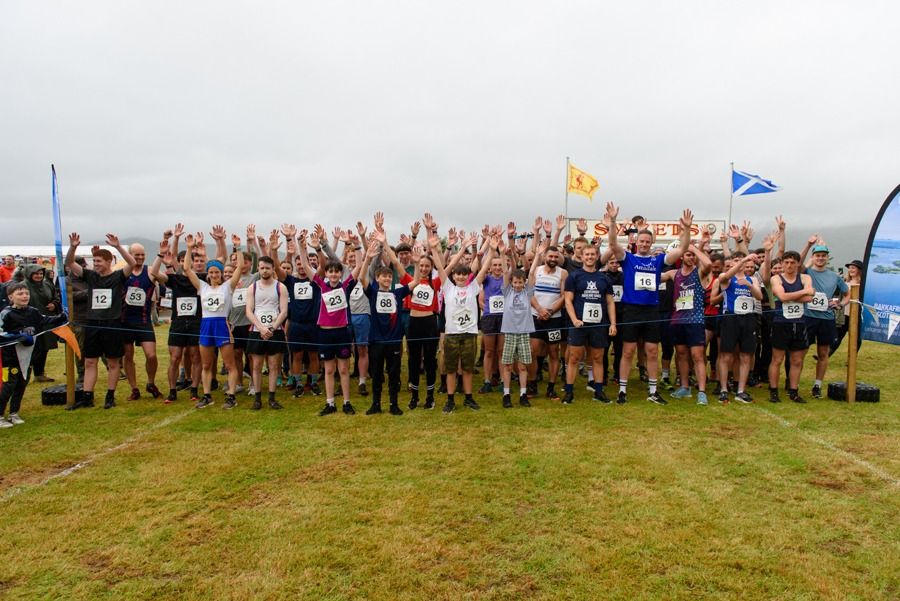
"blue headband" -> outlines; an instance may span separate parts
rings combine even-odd
[[[217,260],[211,260],[207,262],[207,270],[212,267],[215,267],[224,272],[224,268],[223,263]]]

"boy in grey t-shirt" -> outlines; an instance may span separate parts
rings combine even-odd
[[[538,253],[533,260],[528,275],[520,269],[505,270],[502,292],[504,297],[504,306],[500,332],[504,335],[504,343],[501,360],[501,374],[504,388],[503,401],[503,408],[512,408],[510,392],[512,369],[516,363],[520,388],[520,404],[526,407],[530,406],[527,394],[527,367],[532,361],[529,334],[535,331],[534,322],[531,312],[531,302],[534,295],[534,284],[536,267],[542,262],[542,257],[549,245],[549,240],[545,240],[538,249]]]

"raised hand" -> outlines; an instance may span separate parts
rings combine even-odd
[[[386,232],[382,229],[377,229],[372,234],[373,239],[377,241],[381,244],[386,244]]]
[[[465,244],[464,248],[469,248],[474,247],[477,243],[477,234],[471,233],[465,238]]]
[[[685,209],[679,221],[682,227],[689,230],[693,222],[693,212],[689,209]]]
[[[374,214],[374,224],[376,230],[383,231],[384,227],[384,217],[383,212],[379,211]]]
[[[164,255],[168,253],[169,248],[169,244],[168,239],[164,237],[160,242],[159,245],[159,254],[160,254]]]
[[[490,235],[491,230],[489,225],[485,224],[481,231],[483,238],[488,238]]]
[[[172,229],[168,229],[163,232],[163,237],[166,241],[172,237],[173,233]]]
[[[577,230],[581,236],[585,235],[587,231],[587,223],[585,218],[579,218],[577,224]]]
[[[241,244],[241,240],[240,236],[236,233],[233,233],[231,237],[232,244],[235,246],[239,246]],[[249,241],[253,238],[248,238]]]
[[[312,234],[315,235],[318,240],[325,240],[327,237],[326,232],[324,228],[321,224],[315,224]],[[317,244],[314,246],[318,246]]]
[[[607,202],[606,207],[606,213],[610,218],[612,220],[617,220],[619,213],[619,208],[612,202]]]
[[[533,228],[533,232],[537,233],[541,230],[543,223],[543,219],[541,216],[537,216],[535,220]]]
[[[216,240],[225,240],[226,236],[226,231],[224,227],[220,225],[214,225],[210,233],[211,237]]]
[[[185,238],[185,242],[188,248],[192,248],[194,245],[194,235],[189,233]]]
[[[380,242],[373,240],[368,246],[367,250],[367,254],[369,258],[373,259],[377,257],[380,253],[381,247]]]
[[[280,233],[278,229],[274,229],[270,232],[269,239],[269,244],[270,248],[278,248],[280,240]]]
[[[786,223],[783,219],[782,215],[777,215],[775,218],[776,225],[779,231],[784,231],[786,227]]]
[[[548,238],[544,238],[541,242],[538,251],[539,254],[545,254],[550,245],[550,239]]]
[[[195,240],[194,245],[202,247],[203,246],[204,236],[203,232],[198,231],[195,235]]]
[[[543,221],[543,229],[545,233],[546,236],[550,236],[552,231],[552,223],[549,218],[545,218]]]
[[[249,242],[256,238],[255,224],[248,224],[246,230],[246,237]]]
[[[357,221],[356,226],[358,236],[362,239],[365,239],[366,237],[367,228],[365,226],[361,221]]]
[[[507,224],[507,235],[511,238],[515,236],[517,230],[515,222],[511,221]]]
[[[296,235],[296,226],[293,224],[284,223],[281,227],[281,233],[286,237],[284,238],[293,239]]]
[[[117,235],[110,233],[106,233],[106,240],[109,245],[115,247],[119,247],[120,243],[119,237]]]
[[[410,229],[412,237],[414,237],[418,236],[419,230],[420,232],[421,222],[420,221],[416,221],[411,225]]]
[[[730,224],[728,232],[728,237],[732,238],[736,240],[740,239],[741,235],[740,230],[736,224]]]
[[[81,243],[80,236],[76,232],[72,232],[69,236],[70,246],[74,247],[78,247]]]
[[[257,243],[259,247],[262,254],[267,254],[267,246],[265,238],[261,236],[257,236]]]
[[[184,231],[184,226],[182,223],[178,223],[175,225],[174,232],[174,236],[178,238],[179,238],[183,235]]]
[[[308,233],[306,229],[304,229],[299,232],[296,239],[299,247],[305,254],[307,245],[307,237]]]
[[[353,235],[351,230],[341,231],[341,236],[339,237],[340,241],[346,244],[350,243],[352,239]]]
[[[501,239],[497,236],[492,236],[490,239],[490,247],[495,253],[497,252],[499,248],[501,243]]]
[[[809,237],[807,242],[810,246],[814,245],[818,242],[819,238],[819,234],[814,234]]]
[[[408,235],[404,234],[400,234],[400,243],[409,245],[411,246],[412,239]]]
[[[567,222],[567,217],[563,214],[559,214],[556,218],[556,226],[558,230],[562,230],[566,228]]]

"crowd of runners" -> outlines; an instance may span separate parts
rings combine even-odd
[[[786,224],[780,217],[760,240],[748,222],[715,236],[694,224],[691,210],[682,212],[679,243],[662,248],[642,216],[622,220],[618,207],[609,202],[602,220],[604,236],[588,237],[586,221],[577,221],[577,237],[567,233],[569,220],[537,218],[525,232],[515,223],[484,226],[480,233],[440,227],[428,212],[396,240],[389,239],[381,212],[369,226],[300,229],[288,223],[262,237],[249,225],[243,237],[215,225],[209,233],[216,254],[209,256],[203,232],[187,233],[181,223],[163,233],[159,246],[149,252],[138,243],[126,248],[114,234],[106,237],[126,265],[119,269],[110,250],[92,247],[92,266],[75,256],[81,237],[72,232],[65,267],[72,284],[74,309],[69,322],[79,339],[83,357],[77,368],[85,394],[70,410],[93,406],[100,361],[106,368],[104,408],[113,408],[123,367],[131,401],[141,398],[135,349],[141,349],[147,394],[170,404],[186,393],[197,408],[210,407],[220,392],[226,409],[237,407],[239,393],[249,392],[253,411],[263,408],[282,409],[275,392],[282,386],[295,396],[324,396],[323,416],[340,411],[353,415],[351,379],[360,397],[372,396],[367,414],[381,413],[385,389],[390,414],[443,404],[445,414],[455,411],[457,398],[470,410],[480,409],[475,395],[502,390],[502,407],[527,406],[536,398],[571,404],[579,381],[599,404],[626,403],[628,386],[646,386],[648,401],[664,406],[668,399],[752,403],[751,389],[768,384],[768,401],[781,402],[780,381],[789,400],[804,404],[799,379],[810,347],[817,361],[809,396],[820,399],[829,357],[846,333],[843,317],[850,298],[848,283],[858,285],[863,263],[848,263],[846,278],[829,268],[829,249],[819,236],[811,236],[800,251],[786,250]],[[0,295],[5,377],[0,398],[0,428],[23,423],[18,411],[31,370],[45,383],[46,353],[55,347],[54,336],[40,332],[64,322],[58,293],[38,265],[17,269],[6,260],[7,280]],[[159,376],[154,324],[156,312],[170,312],[168,372]],[[30,371],[21,374],[14,342],[35,345]],[[406,356],[407,378],[401,381],[401,362]]]

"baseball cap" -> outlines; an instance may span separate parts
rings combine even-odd
[[[829,250],[827,246],[822,244],[817,244],[819,245],[815,245],[812,249],[813,254],[822,252],[827,253],[829,253]]]

